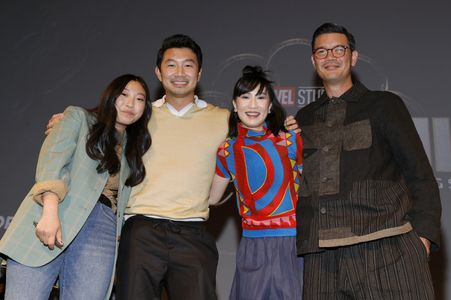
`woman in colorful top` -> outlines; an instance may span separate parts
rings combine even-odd
[[[141,158],[150,146],[151,139],[146,127],[151,115],[148,87],[141,77],[128,74],[114,79],[105,90],[97,107],[87,110],[77,107],[68,107],[61,122],[56,125],[45,140],[40,152],[36,175],[36,182],[22,203],[0,242],[0,253],[7,256],[6,289],[5,299],[48,299],[55,281],[59,277],[60,299],[109,299],[113,278],[118,239],[123,219],[123,213],[132,187],[140,183],[146,174]]]
[[[241,77],[236,83],[233,94],[233,111],[230,116],[228,139],[218,148],[216,173],[212,186],[209,202],[212,206],[218,203],[230,180],[232,180],[236,190],[237,202],[242,220],[242,238],[237,252],[236,269],[230,299],[302,299],[303,259],[297,257],[295,244],[296,228],[295,214],[299,177],[302,170],[302,140],[299,134],[284,129],[285,112],[277,100],[272,85],[264,71],[259,67],[246,66]]]

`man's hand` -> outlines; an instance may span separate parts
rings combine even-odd
[[[63,119],[64,115],[63,113],[59,113],[52,115],[52,116],[48,122],[46,127],[45,134],[45,135],[49,135],[55,125]]]
[[[297,133],[300,133],[301,131],[301,130],[298,125],[295,119],[292,115],[290,115],[285,119],[284,124],[285,128],[288,130],[292,130]]]
[[[427,253],[428,258],[430,254],[430,247],[431,243],[428,239],[421,237],[420,238],[420,239],[424,245]]]

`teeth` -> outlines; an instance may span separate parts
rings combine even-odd
[[[324,68],[338,68],[339,66],[340,65],[332,64],[328,64],[324,66],[326,67]]]

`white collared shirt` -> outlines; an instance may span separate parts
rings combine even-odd
[[[162,107],[165,103],[168,109],[172,114],[176,116],[181,117],[187,113],[193,106],[194,104],[199,108],[204,108],[207,106],[207,102],[198,98],[195,94],[194,98],[194,102],[192,102],[187,105],[181,109],[180,110],[176,110],[173,106],[166,101],[166,96],[165,94],[162,98],[157,100],[152,103],[152,105],[156,107]]]

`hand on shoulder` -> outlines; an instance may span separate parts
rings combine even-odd
[[[45,135],[49,135],[52,130],[56,124],[60,122],[63,119],[64,115],[63,113],[56,113],[58,114],[53,114],[49,120],[46,127],[45,134]]]

